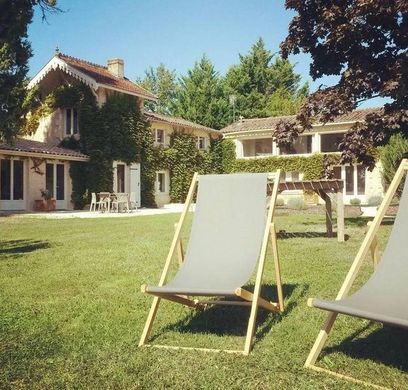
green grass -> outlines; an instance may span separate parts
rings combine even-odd
[[[51,220],[20,218],[2,218],[0,246],[0,389],[62,389],[66,388],[115,389],[345,389],[361,387],[307,370],[302,367],[324,318],[324,312],[306,307],[307,297],[334,298],[363,237],[364,223],[358,219],[348,220],[346,226],[350,240],[344,243],[323,237],[324,221],[322,216],[306,215],[282,215],[277,218],[278,229],[286,231],[278,240],[287,307],[283,315],[260,313],[253,352],[247,357],[222,353],[215,354],[192,351],[179,351],[137,347],[152,298],[138,292],[142,283],[157,283],[178,215],[167,215],[135,218]],[[319,362],[320,366],[362,379],[395,388],[407,387],[407,332],[340,315]],[[200,313],[169,302],[162,302],[152,335],[152,343],[205,347],[242,349],[248,316],[248,308],[212,308]],[[269,253],[264,286],[265,293],[271,297],[275,294],[271,258]],[[356,285],[361,284],[373,269],[368,258]],[[380,240],[383,245],[391,226],[383,226]]]

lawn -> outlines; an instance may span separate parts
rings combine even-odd
[[[157,284],[178,214],[134,218],[49,220],[21,218],[1,218],[0,250],[0,388],[56,389],[71,388],[110,389],[324,389],[333,388],[340,389],[361,388],[355,385],[307,370],[302,367],[324,318],[324,312],[306,307],[307,297],[333,298],[336,294],[363,237],[365,221],[357,219],[346,220],[346,233],[351,237],[344,243],[323,237],[324,217],[320,215],[279,215],[276,219],[279,235],[278,241],[287,308],[283,315],[259,313],[254,351],[247,357],[222,353],[211,353],[136,347],[152,298],[139,293],[142,283]],[[365,380],[395,388],[408,388],[407,359],[408,332],[349,317],[340,316],[317,365]],[[212,308],[200,313],[170,302],[162,302],[151,338],[151,343],[206,347],[242,349],[248,316],[248,308]],[[274,296],[273,266],[269,253],[264,283],[265,294]],[[363,283],[373,268],[368,258],[356,285]],[[382,226],[380,241],[383,245],[391,226]]]

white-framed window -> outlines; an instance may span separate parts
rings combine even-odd
[[[166,176],[165,172],[157,172],[156,175],[156,184],[157,192],[163,193],[167,192],[166,184]]]
[[[282,147],[280,149],[280,154],[283,155],[304,154],[308,154],[312,153],[312,142],[313,136],[311,135],[302,135],[297,138],[293,141],[291,145]]]
[[[339,152],[339,145],[342,141],[344,137],[345,133],[346,132],[338,132],[334,133],[326,133],[320,134],[320,151],[325,153],[332,152]]]
[[[199,150],[203,150],[206,149],[206,138],[202,136],[198,136],[197,139],[197,147]]]
[[[0,200],[24,200],[24,162],[25,161],[13,158],[8,159],[0,159]]]
[[[66,108],[65,111],[65,131],[66,135],[70,135],[77,134],[79,131],[78,116],[78,112],[76,108]]]
[[[156,145],[160,145],[164,146],[165,142],[165,133],[163,129],[155,129],[154,132],[154,137],[155,143]]]
[[[291,182],[300,181],[300,172],[296,171],[291,171],[289,172],[281,172],[281,179],[282,179],[287,182]]]
[[[365,195],[366,175],[366,169],[362,165],[358,164],[357,165],[353,165],[335,166],[333,170],[334,174],[334,178],[339,179],[343,179],[345,182],[345,196],[358,196]]]

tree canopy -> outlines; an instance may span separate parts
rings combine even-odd
[[[308,93],[308,89],[307,84],[300,88],[299,87],[301,76],[295,73],[293,64],[286,60],[278,56],[273,56],[271,52],[265,47],[264,41],[260,38],[251,48],[248,54],[239,56],[239,64],[231,66],[226,75],[225,80],[225,92],[227,96],[232,95],[236,96],[236,109],[238,114],[248,118],[274,116],[295,114],[304,98]]]
[[[177,79],[175,70],[170,70],[166,68],[164,64],[160,64],[157,68],[149,67],[145,72],[144,78],[138,80],[139,84],[143,87],[157,95],[158,99],[157,103],[150,102],[146,103],[147,109],[154,112],[171,115],[174,109],[174,104],[176,96]]]
[[[212,128],[218,129],[226,125],[226,113],[228,108],[228,104],[224,96],[223,89],[222,79],[207,56],[203,55],[201,59],[195,63],[193,68],[186,73],[188,74],[180,78],[176,94],[176,98],[174,108],[175,115],[181,116],[186,119],[193,121]]]
[[[170,115],[176,115],[216,129],[222,128],[241,115],[247,118],[288,115],[295,114],[309,92],[307,83],[301,86],[301,76],[295,72],[294,66],[288,60],[273,54],[265,46],[264,41],[260,38],[251,48],[248,54],[239,55],[239,63],[229,67],[225,76],[219,74],[208,57],[204,55],[186,74],[177,79],[174,70],[168,70],[162,63],[156,68],[151,67],[145,71],[144,78],[138,80],[141,85],[158,95],[158,103],[147,103],[147,108],[152,111]]]
[[[26,116],[30,109],[34,99],[34,94],[28,94],[26,87],[26,77],[28,70],[28,61],[32,54],[30,42],[27,39],[27,27],[31,23],[33,16],[33,8],[38,5],[41,9],[43,14],[44,19],[47,11],[56,11],[56,0],[7,0],[0,2],[0,125],[0,138],[9,141],[18,134],[24,125]]]
[[[310,74],[314,80],[327,75],[340,75],[339,81],[333,86],[320,88],[310,95],[297,116],[298,123],[282,127],[287,134],[284,139],[298,133],[297,125],[301,126],[300,131],[309,129],[316,118],[323,123],[333,120],[336,116],[354,110],[360,103],[375,97],[389,98],[382,111],[370,113],[364,122],[356,124],[346,135],[340,146],[342,153],[342,163],[358,160],[372,169],[375,159],[374,147],[387,144],[392,134],[398,133],[408,135],[408,2],[404,0],[352,0],[328,2],[324,0],[305,1],[301,0],[286,0],[286,8],[298,13],[290,23],[288,36],[281,45],[281,51],[284,58],[302,51],[311,54]]]

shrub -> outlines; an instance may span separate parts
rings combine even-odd
[[[356,206],[361,204],[361,200],[358,198],[352,198],[350,201],[350,205],[356,205]]]
[[[368,198],[367,204],[370,206],[377,206],[381,204],[382,202],[382,197],[380,196],[372,196]]]
[[[289,198],[287,202],[287,207],[291,209],[300,210],[308,209],[307,208],[307,206],[303,198],[301,197],[291,197],[293,198]]]
[[[276,205],[277,207],[281,207],[284,206],[284,199],[281,197],[277,197],[276,201]]]
[[[304,180],[313,180],[325,177],[325,169],[326,165],[337,165],[341,156],[316,153],[310,156],[287,156],[283,158],[280,156],[275,156],[263,158],[243,159],[237,159],[233,165],[233,172],[273,172],[280,168],[284,172],[302,172],[304,176]]]
[[[389,143],[385,146],[381,148],[380,155],[383,170],[383,179],[387,187],[390,184],[402,159],[402,158],[406,157],[408,150],[408,138],[407,138],[400,134],[395,135],[391,136]],[[403,182],[398,189],[397,194],[400,195],[402,191]]]

